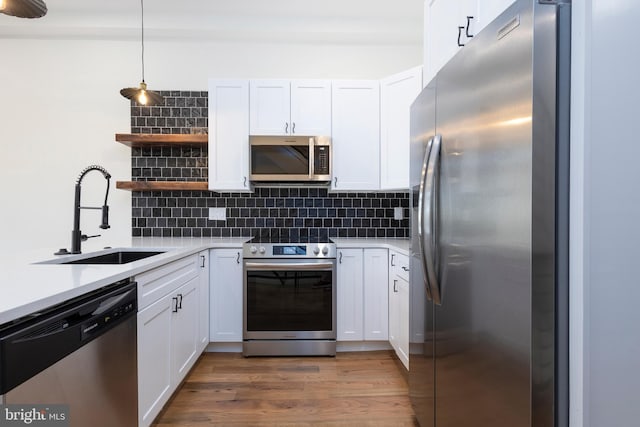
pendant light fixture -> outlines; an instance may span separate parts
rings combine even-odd
[[[47,13],[47,7],[43,0],[0,0],[0,13],[22,18],[39,18],[43,16]]]
[[[144,9],[143,0],[141,0],[141,23],[142,35],[141,39],[142,65],[142,80],[137,88],[125,88],[119,91],[121,95],[126,98],[134,101],[143,106],[162,105],[164,104],[164,98],[158,93],[153,91],[147,90],[147,85],[145,81],[144,70]]]

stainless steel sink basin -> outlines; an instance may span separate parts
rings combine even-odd
[[[60,264],[125,264],[160,254],[165,252],[159,251],[119,251],[116,252],[100,255],[74,260],[63,262]]]
[[[63,265],[75,264],[98,265],[111,265],[126,264],[167,252],[163,250],[146,250],[142,249],[138,250],[126,249],[111,249],[107,251],[101,251],[96,254],[83,254],[50,260],[38,263],[39,264],[54,264]]]

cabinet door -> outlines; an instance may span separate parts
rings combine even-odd
[[[389,322],[388,313],[388,250],[384,249],[364,249],[364,264],[363,268],[364,284],[364,340],[384,341],[388,341],[388,326]]]
[[[425,23],[424,28],[425,32],[424,49],[424,80],[422,84],[426,85],[446,63],[448,60],[452,58],[461,46],[467,43],[469,39],[466,35],[467,31],[467,16],[473,17],[469,22],[469,35],[475,34],[478,23],[478,0],[425,0]]]
[[[280,80],[271,79],[267,80],[252,80],[250,83],[250,135],[287,135],[291,134],[290,114],[290,84],[289,80]]]
[[[417,67],[381,80],[381,119],[380,123],[381,135],[381,189],[398,189],[405,190],[409,188],[409,157],[410,123],[410,106],[422,89],[422,67]]]
[[[251,191],[248,178],[249,174],[249,82],[245,80],[209,80],[209,101],[208,105],[209,117],[209,138],[208,147],[209,169],[209,189],[215,191],[229,191],[244,192]]]
[[[389,338],[389,342],[397,353],[399,329],[399,312],[398,279],[394,274],[390,274],[389,281],[388,295],[389,307],[389,328],[388,332]]]
[[[478,13],[479,19],[474,29],[476,33],[479,32],[516,1],[514,0],[492,0],[490,1],[478,1]]]
[[[172,348],[172,384],[174,388],[177,387],[195,362],[200,352],[198,351],[199,311],[198,293],[199,283],[199,277],[196,277],[177,289],[175,293],[171,294],[173,307],[172,314],[171,330]]]
[[[320,136],[331,136],[331,82],[322,80],[295,80],[291,82],[291,134],[299,135]]]
[[[139,426],[144,427],[149,426],[161,410],[173,391],[171,382],[172,378],[171,347],[172,295],[168,295],[152,304],[137,314],[137,341],[138,373],[138,412]]]
[[[380,154],[380,110],[379,81],[366,81],[334,81],[332,85],[332,132],[333,154],[333,174],[332,189],[341,191],[362,190],[377,190],[380,186],[379,172]]]
[[[211,285],[210,308],[210,342],[241,342],[243,330],[242,314],[243,306],[243,283],[241,249],[215,249],[210,252],[210,267]]]
[[[396,338],[396,353],[401,361],[408,370],[409,368],[409,298],[409,283],[407,280],[398,277],[397,287],[398,309],[398,324]]]
[[[363,328],[363,249],[339,249],[338,254],[337,277],[337,341],[362,341],[364,337]]]
[[[209,318],[209,303],[210,299],[209,250],[200,252],[199,256],[200,268],[198,296],[199,307],[198,316],[199,320],[198,339],[198,347],[199,353],[205,350],[209,342],[209,327],[210,323]]]

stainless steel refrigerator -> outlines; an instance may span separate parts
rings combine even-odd
[[[411,218],[410,397],[421,427],[535,427],[568,425],[568,182],[570,54],[570,6],[567,2],[520,0],[510,7],[454,56],[425,88],[411,107]]]

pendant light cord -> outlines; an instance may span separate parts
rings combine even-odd
[[[144,65],[144,5],[143,0],[141,0],[141,37],[142,63],[142,82],[145,82]]]

